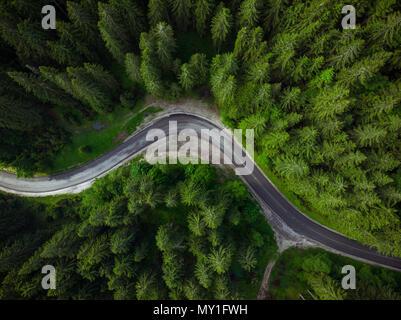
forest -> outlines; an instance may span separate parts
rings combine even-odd
[[[202,165],[151,165],[143,161],[135,161],[99,180],[89,189],[82,194],[61,199],[40,200],[0,194],[0,299],[136,299],[140,300],[167,299],[255,299],[267,263],[277,250],[272,231],[256,202],[251,198],[245,185],[230,171],[217,172],[214,167]],[[56,267],[56,289],[45,291],[40,285],[43,275],[41,271],[44,264]]]
[[[395,0],[362,0],[355,3],[357,25],[355,29],[343,30],[341,26],[343,2],[326,0],[233,0],[229,1],[197,0],[110,0],[52,1],[57,8],[57,30],[41,29],[41,7],[50,1],[14,0],[0,3],[0,166],[13,169],[21,176],[30,176],[47,170],[52,164],[51,159],[70,143],[70,134],[58,119],[71,122],[113,112],[117,105],[129,105],[143,89],[156,99],[177,100],[200,89],[210,91],[225,123],[230,128],[255,129],[257,163],[277,175],[304,206],[322,216],[331,227],[385,254],[401,257],[400,211],[401,207],[401,153],[400,149],[401,117],[401,3]],[[134,83],[129,88],[122,86],[119,69]]]
[[[41,198],[22,198],[0,193],[0,300],[37,299],[89,300],[98,299],[109,300],[198,299],[255,299],[268,263],[276,260],[270,280],[267,299],[342,300],[401,300],[401,276],[399,272],[376,267],[318,249],[289,249],[278,255],[273,232],[257,204],[250,196],[245,186],[232,171],[203,165],[152,165],[138,159],[96,181],[93,187],[78,195]],[[341,288],[341,268],[345,265],[355,266],[357,274],[357,290],[345,290]],[[46,265],[54,266],[56,271],[56,290],[43,290],[40,284],[43,277],[41,270]]]
[[[293,248],[287,250],[279,257],[273,270],[270,282],[269,298],[283,300],[283,299],[322,300],[401,300],[401,276],[399,272],[376,267],[319,249],[314,249],[302,250]],[[357,282],[355,290],[343,290],[341,287],[342,276],[341,270],[344,265],[351,265],[355,267],[357,278]]]

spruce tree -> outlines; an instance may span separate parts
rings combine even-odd
[[[227,8],[225,8],[223,3],[220,3],[217,9],[214,17],[212,18],[211,29],[212,38],[217,48],[220,50],[230,31],[232,26],[232,16],[230,10]]]
[[[32,102],[20,100],[16,100],[7,96],[0,96],[0,127],[12,129],[22,131],[28,131],[35,127],[42,125],[43,121],[38,108],[35,110]]]

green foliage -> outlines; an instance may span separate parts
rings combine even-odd
[[[182,64],[181,68],[181,72],[178,77],[181,85],[184,90],[188,90],[205,83],[208,77],[208,63],[205,54],[196,54],[191,57],[189,63]]]
[[[216,11],[215,15],[212,19],[211,26],[211,30],[212,38],[216,46],[220,49],[222,45],[227,38],[232,26],[232,17],[231,13],[229,9],[224,7],[224,4],[221,2]]]
[[[27,131],[32,129],[34,127],[40,126],[43,122],[40,112],[33,109],[29,101],[18,100],[5,96],[0,96],[0,127],[23,131]]]
[[[398,272],[368,265],[354,260],[318,249],[298,250],[300,249],[289,249],[282,253],[277,261],[271,275],[270,290],[270,298],[277,299],[330,300],[400,300],[401,296],[399,291],[400,275]],[[344,275],[340,272],[344,265],[351,265],[355,267],[357,277],[355,290],[346,290],[341,288],[341,282]]]
[[[202,36],[204,35],[208,26],[208,22],[214,6],[214,1],[210,0],[196,0],[195,5],[195,11],[196,29],[198,33]]]
[[[356,30],[339,30],[341,5],[332,1],[293,2],[278,0],[244,0],[240,1],[182,0],[159,1],[109,0],[58,1],[65,14],[58,20],[57,30],[44,31],[38,23],[43,1],[3,1],[0,5],[0,165],[25,176],[51,171],[51,161],[69,142],[67,131],[79,131],[73,124],[99,113],[108,117],[118,104],[132,108],[140,87],[157,99],[176,100],[194,90],[209,86],[225,122],[234,128],[254,129],[259,163],[287,189],[288,195],[322,222],[352,238],[386,253],[401,257],[400,218],[401,191],[399,182],[401,117],[400,109],[401,25],[400,5],[395,0],[360,2]],[[221,200],[211,196],[216,180],[212,183],[210,172],[194,171],[190,168],[172,189],[151,175],[136,175],[125,184],[111,180],[108,188],[100,183],[83,201],[85,207],[80,214],[88,219],[77,233],[90,236],[99,228],[123,228],[162,207],[167,210],[187,208],[192,217],[183,219],[178,226],[205,240],[216,252],[225,242],[222,229],[226,220],[233,229],[250,222],[239,215],[242,210],[253,211],[244,204],[247,198],[242,186],[232,183],[233,192],[226,197],[224,207],[216,204]],[[124,281],[114,275],[105,287],[115,288],[117,297],[158,298],[158,285],[143,286],[140,282],[123,287]],[[167,295],[191,298],[209,296],[203,289],[208,282],[202,275],[202,285],[186,279],[171,287]],[[74,156],[85,161],[105,150],[105,144],[91,137],[79,144],[70,144]],[[92,263],[80,263],[82,277],[94,279],[101,274],[111,276],[113,269],[98,265],[95,258]],[[325,283],[321,296],[340,298],[330,279],[322,275],[313,275],[310,284]],[[214,297],[231,297],[235,294],[225,285],[225,277],[221,277],[218,288],[213,288]],[[249,232],[249,242],[259,249],[264,244],[263,231]],[[124,269],[128,260],[113,257],[120,275],[134,274],[133,270]],[[146,113],[140,113],[122,128],[131,134]],[[170,283],[176,283],[176,269],[164,267]],[[145,284],[159,274],[149,270],[141,273]],[[27,297],[37,294],[29,283],[20,291]],[[144,261],[143,246],[137,246],[137,260]],[[98,244],[101,256],[107,258],[113,254]],[[210,256],[197,247],[192,251]],[[89,288],[82,288],[82,296],[87,296]],[[16,258],[8,250],[4,257]],[[90,145],[94,151],[85,150],[84,145]],[[13,278],[11,274],[5,280],[6,284]],[[212,43],[220,54],[215,55]]]
[[[72,80],[71,81],[72,85],[80,98],[91,106],[97,113],[102,113],[113,110],[113,96],[118,89],[119,85],[111,74],[105,70],[104,70],[102,66],[93,64],[85,63],[83,68],[74,68],[68,67],[67,71]]]
[[[141,66],[140,58],[134,54],[132,53],[127,53],[125,59],[125,67],[128,75],[132,81],[136,82],[141,83],[142,81],[140,70],[140,64]]]
[[[148,17],[150,25],[154,26],[161,22],[169,22],[168,4],[166,1],[160,0],[150,0],[148,3]]]
[[[192,5],[193,5],[192,1],[180,0],[169,0],[170,6],[178,28],[185,31],[189,25],[191,21],[192,15]]]
[[[40,100],[44,102],[49,102],[64,107],[68,107],[77,103],[70,97],[60,89],[48,81],[39,76],[32,74],[25,73],[19,72],[9,72],[8,74],[12,79],[25,88],[27,92],[31,93],[35,96]]]
[[[130,52],[135,52],[137,47],[132,39],[138,40],[141,33],[146,30],[146,21],[144,18],[144,14],[143,9],[134,2],[130,0],[120,1],[114,1],[114,0],[109,3],[98,2],[99,12],[99,19],[98,26],[102,37],[105,43],[107,48],[113,56],[120,64],[124,64],[125,55]]]
[[[35,199],[0,199],[0,230],[6,229],[5,237],[0,237],[0,297],[5,298],[35,298],[91,299],[95,298],[114,299],[172,299],[229,298],[237,287],[248,288],[254,293],[258,286],[250,281],[252,277],[262,278],[266,261],[276,249],[272,231],[256,205],[252,207],[253,213],[245,206],[249,201],[249,195],[239,180],[228,179],[223,182],[217,182],[217,173],[214,167],[201,165],[184,167],[179,165],[153,166],[141,161],[119,169],[96,181],[90,189],[70,200],[59,200],[50,205],[38,205]],[[41,290],[37,290],[31,281],[39,277],[41,267],[57,258],[57,289],[49,297]],[[204,195],[203,203],[195,201],[189,205],[180,196],[170,178],[173,174],[184,187],[194,181]],[[250,246],[242,251],[236,252],[235,248],[242,248],[244,232],[261,232],[259,240],[261,246]],[[175,203],[173,208],[166,205],[172,202],[154,201],[153,195],[161,191],[171,193]],[[235,224],[231,224],[225,208],[253,218],[241,219]],[[224,197],[232,187],[237,189],[232,197]],[[82,289],[90,285],[93,289],[83,296]],[[252,298],[254,294],[246,293],[241,297]],[[229,278],[236,279],[231,285],[225,280]],[[211,194],[204,193],[205,188],[210,188]],[[238,266],[246,272],[237,273]],[[6,225],[13,222],[11,229]]]

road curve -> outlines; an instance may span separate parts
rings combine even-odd
[[[155,128],[160,129],[168,133],[169,120],[177,121],[179,131],[183,129],[193,129],[200,134],[200,129],[221,129],[217,125],[202,117],[188,114],[176,113],[158,119],[136,133],[122,144],[91,162],[79,168],[57,175],[46,177],[38,177],[30,179],[19,179],[14,175],[0,170],[0,190],[24,196],[41,196],[79,192],[91,186],[94,180],[104,175],[111,170],[125,163],[153,143],[146,140],[146,135],[149,129]],[[374,250],[325,227],[307,217],[289,202],[266,177],[256,165],[253,174],[241,177],[258,199],[285,223],[298,234],[325,248],[331,249],[341,254],[369,263],[382,266],[401,271],[401,259],[379,254]]]

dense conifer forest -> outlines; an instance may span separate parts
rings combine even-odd
[[[51,159],[71,143],[71,134],[62,123],[76,124],[81,119],[91,119],[99,114],[112,114],[117,105],[127,106],[145,91],[156,99],[177,100],[200,89],[210,91],[225,123],[229,127],[255,130],[257,163],[276,174],[304,206],[322,216],[335,229],[383,253],[401,257],[400,209],[401,205],[401,3],[395,0],[363,0],[355,3],[357,22],[356,29],[343,30],[341,26],[343,1],[325,0],[225,0],[112,0],[50,1],[57,9],[57,30],[41,29],[41,7],[50,3],[46,0],[13,0],[0,2],[0,167],[13,169],[23,177],[46,171],[52,166]],[[82,226],[56,219],[38,231],[34,242],[29,234],[21,240],[31,244],[29,253],[20,253],[24,260],[38,244],[47,243],[50,257],[60,255],[65,258],[64,268],[69,268],[72,257],[78,253],[79,267],[76,277],[102,277],[102,281],[75,294],[85,296],[88,291],[103,288],[107,280],[114,294],[131,296],[139,286],[133,284],[120,291],[118,274],[127,280],[136,270],[124,270],[125,262],[109,249],[102,248],[103,242],[100,237],[84,249],[81,245],[92,232],[112,233],[121,221],[113,222],[113,214],[118,214],[122,202],[115,200],[112,189],[106,200],[92,191],[83,197],[81,214]],[[170,239],[161,229],[157,245],[166,260],[172,252],[163,247],[162,239],[172,240],[173,254],[180,254],[179,239]],[[91,268],[104,259],[116,259],[117,277],[107,268],[94,275]],[[77,247],[50,253],[51,246],[64,241],[68,234]],[[227,263],[223,269],[216,268],[222,292],[235,292],[227,289]],[[38,251],[25,266],[19,277],[28,274],[40,259],[47,259]],[[189,282],[184,285],[197,287],[192,292],[212,296],[217,290],[208,288],[203,284]],[[94,200],[111,206],[90,214],[90,193]],[[153,202],[133,203],[127,198],[126,207],[133,212],[143,205],[156,206]],[[229,247],[217,245],[213,254],[230,256],[234,254]],[[170,278],[165,284],[165,296],[186,294],[169,285]],[[137,269],[142,281],[152,283],[152,273]],[[178,271],[163,263],[163,271],[171,276]],[[56,226],[61,229],[52,242],[46,242]],[[109,220],[102,220],[102,211],[113,212]],[[130,228],[129,224],[117,228],[122,235]],[[18,293],[35,296],[27,287]],[[129,77],[130,87],[122,86],[122,80]],[[77,219],[71,211],[66,221]],[[151,297],[155,290],[142,291]],[[196,211],[192,217],[195,221],[200,217]],[[16,270],[6,280],[21,272]],[[68,228],[77,228],[75,232],[67,232]],[[120,185],[121,190],[129,191],[126,186]],[[17,206],[24,200],[14,200]]]
[[[401,300],[401,273],[371,266],[319,249],[315,249],[301,250],[293,248],[287,250],[279,257],[273,270],[270,283],[269,298],[281,300],[285,299],[322,300]],[[354,290],[343,290],[341,287],[342,276],[341,269],[343,265],[350,265],[354,266],[358,275],[358,283]]]
[[[232,172],[217,172],[214,167],[202,165],[151,165],[141,161],[124,167],[97,181],[94,186],[81,195],[47,202],[0,195],[0,299],[38,299],[47,298],[74,299],[255,299],[267,261],[272,258],[277,248],[272,231],[255,201],[251,199],[246,187]],[[53,265],[57,271],[57,281],[56,290],[43,290],[40,284],[43,276],[41,270],[44,265]]]

